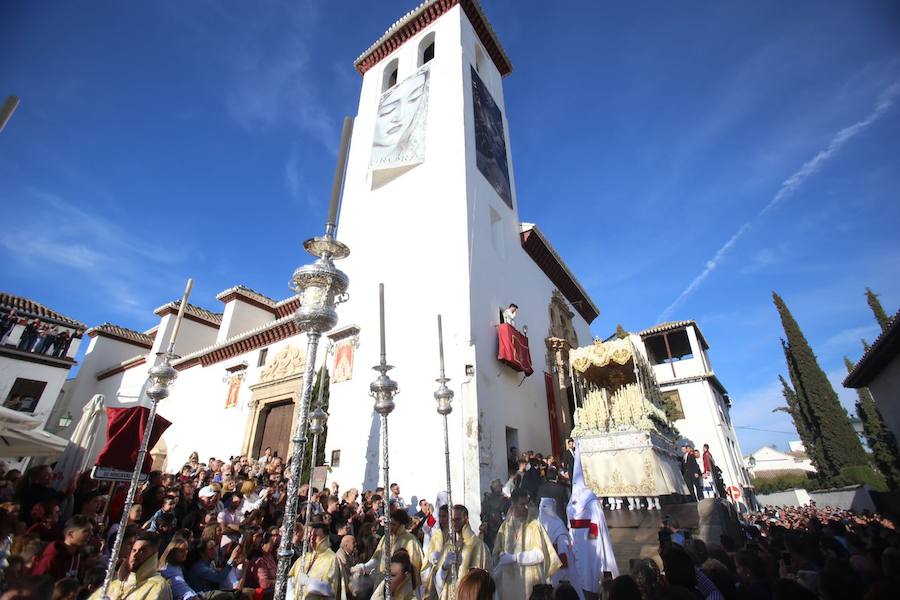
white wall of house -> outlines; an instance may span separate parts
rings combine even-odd
[[[685,417],[674,422],[682,437],[692,442],[696,448],[702,450],[703,444],[708,444],[714,460],[722,470],[723,480],[726,486],[735,486],[742,489],[750,484],[743,467],[744,462],[738,438],[730,418],[730,410],[726,400],[711,379],[713,372],[709,356],[702,344],[694,324],[683,327],[688,337],[692,357],[651,366],[662,391],[677,390]],[[649,352],[638,335],[631,337],[647,358]],[[667,332],[671,335],[679,330]]]
[[[0,356],[0,402],[6,401],[17,379],[27,379],[46,383],[39,400],[35,406],[32,414],[46,423],[47,419],[52,411],[62,387],[68,375],[69,369],[4,356]]]
[[[870,383],[868,387],[879,410],[887,426],[893,433],[896,438],[900,439],[900,356],[893,358]]]
[[[814,474],[817,470],[812,465],[809,458],[799,458],[791,454],[782,452],[771,446],[764,446],[750,454],[746,459],[745,463],[753,477],[764,476],[772,476],[780,473],[801,471]],[[751,457],[756,463],[751,467]]]

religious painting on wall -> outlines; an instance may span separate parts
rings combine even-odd
[[[225,409],[238,407],[238,401],[240,386],[242,379],[242,375],[231,375],[229,379],[229,385],[226,400]]]
[[[475,69],[471,67],[477,168],[504,202],[512,209],[512,198],[502,113]]]
[[[376,188],[425,161],[426,123],[427,117],[430,74],[430,64],[426,64],[419,68],[415,73],[384,92],[380,99],[375,121],[375,130],[370,161],[370,167],[373,173],[373,184]]]
[[[353,358],[354,348],[352,340],[347,340],[338,343],[335,347],[335,354],[334,365],[331,383],[338,383],[352,379]]]

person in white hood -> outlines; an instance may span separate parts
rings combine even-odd
[[[604,571],[610,571],[615,578],[619,574],[607,526],[601,504],[592,490],[585,484],[581,461],[580,448],[576,440],[571,499],[567,507],[572,545],[574,551],[579,585],[572,581],[574,588],[582,590],[586,598],[598,598],[600,591],[600,581]]]
[[[556,499],[544,497],[540,499],[538,520],[546,531],[556,550],[562,565],[560,569],[551,578],[551,582],[555,589],[563,581],[567,581],[574,586],[579,598],[583,598],[580,588],[572,545],[568,529],[558,515],[556,511]]]

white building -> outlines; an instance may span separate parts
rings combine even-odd
[[[774,446],[763,446],[745,458],[744,464],[753,478],[762,477],[772,477],[777,475],[807,473],[815,473],[816,470],[807,456],[802,441],[790,441],[790,453],[781,452]]]
[[[843,382],[844,387],[857,389],[867,387],[886,425],[892,432],[896,438],[900,439],[900,312],[896,312],[893,316],[888,326],[870,346]]]
[[[390,422],[391,475],[410,501],[412,494],[432,498],[445,487],[442,426],[432,396],[438,371],[436,316],[443,315],[447,375],[455,396],[450,422],[453,488],[477,516],[481,494],[494,478],[506,479],[508,447],[558,454],[572,423],[565,366],[567,349],[590,339],[589,326],[599,310],[536,225],[520,223],[501,79],[511,72],[511,64],[476,1],[431,0],[404,16],[354,63],[363,81],[349,155],[337,236],[352,252],[336,265],[350,276],[350,300],[338,307],[339,325],[327,337],[337,344],[328,365],[333,369],[326,457],[332,468],[330,476],[346,487],[375,487],[379,482],[379,430],[368,388],[379,360],[378,283],[386,287],[387,357],[400,390]],[[299,303],[294,297],[278,302],[239,285],[217,296],[225,305],[222,315],[192,307],[178,341],[178,377],[159,412],[173,423],[157,449],[175,469],[194,449],[204,458],[245,452],[254,456],[270,445],[285,453],[297,410],[307,343],[290,316]],[[67,398],[75,408],[99,391],[113,404],[138,401],[150,361],[168,338],[175,303],[157,309],[161,325],[144,334],[106,325],[91,330],[92,341],[78,380]],[[512,302],[520,306],[516,326],[527,335],[535,374],[528,378],[498,360],[498,327],[502,310]]]
[[[651,365],[665,401],[669,406],[674,423],[681,436],[702,452],[704,444],[708,444],[714,460],[721,470],[725,486],[736,486],[743,491],[750,486],[750,478],[745,468],[742,454],[736,433],[730,417],[731,399],[712,368],[708,353],[709,346],[695,321],[688,320],[664,323],[639,332],[640,345]]]
[[[54,409],[70,369],[76,364],[74,359],[87,326],[30,299],[0,292],[0,395],[4,407],[28,413],[41,420],[42,426],[51,432],[59,430],[59,420],[67,414]]]

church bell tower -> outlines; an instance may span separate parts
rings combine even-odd
[[[502,82],[513,67],[476,0],[428,0],[401,18],[353,63],[363,80],[347,166],[338,232],[352,252],[340,267],[350,276],[350,299],[339,307],[338,346],[343,367],[330,389],[329,428],[325,460],[331,462],[331,478],[344,486],[379,486],[379,426],[368,391],[379,356],[377,284],[385,283],[387,358],[400,389],[394,411],[389,418],[391,474],[408,502],[414,494],[432,501],[445,486],[442,425],[432,396],[438,375],[437,314],[443,315],[447,375],[455,395],[449,423],[454,499],[477,513],[481,494],[495,477],[505,480],[510,429],[525,448],[549,450],[545,387],[539,376],[525,380],[496,361],[499,310],[515,300],[540,295],[543,306],[532,311],[545,311],[553,288],[522,247]],[[530,280],[542,282],[536,292]]]

